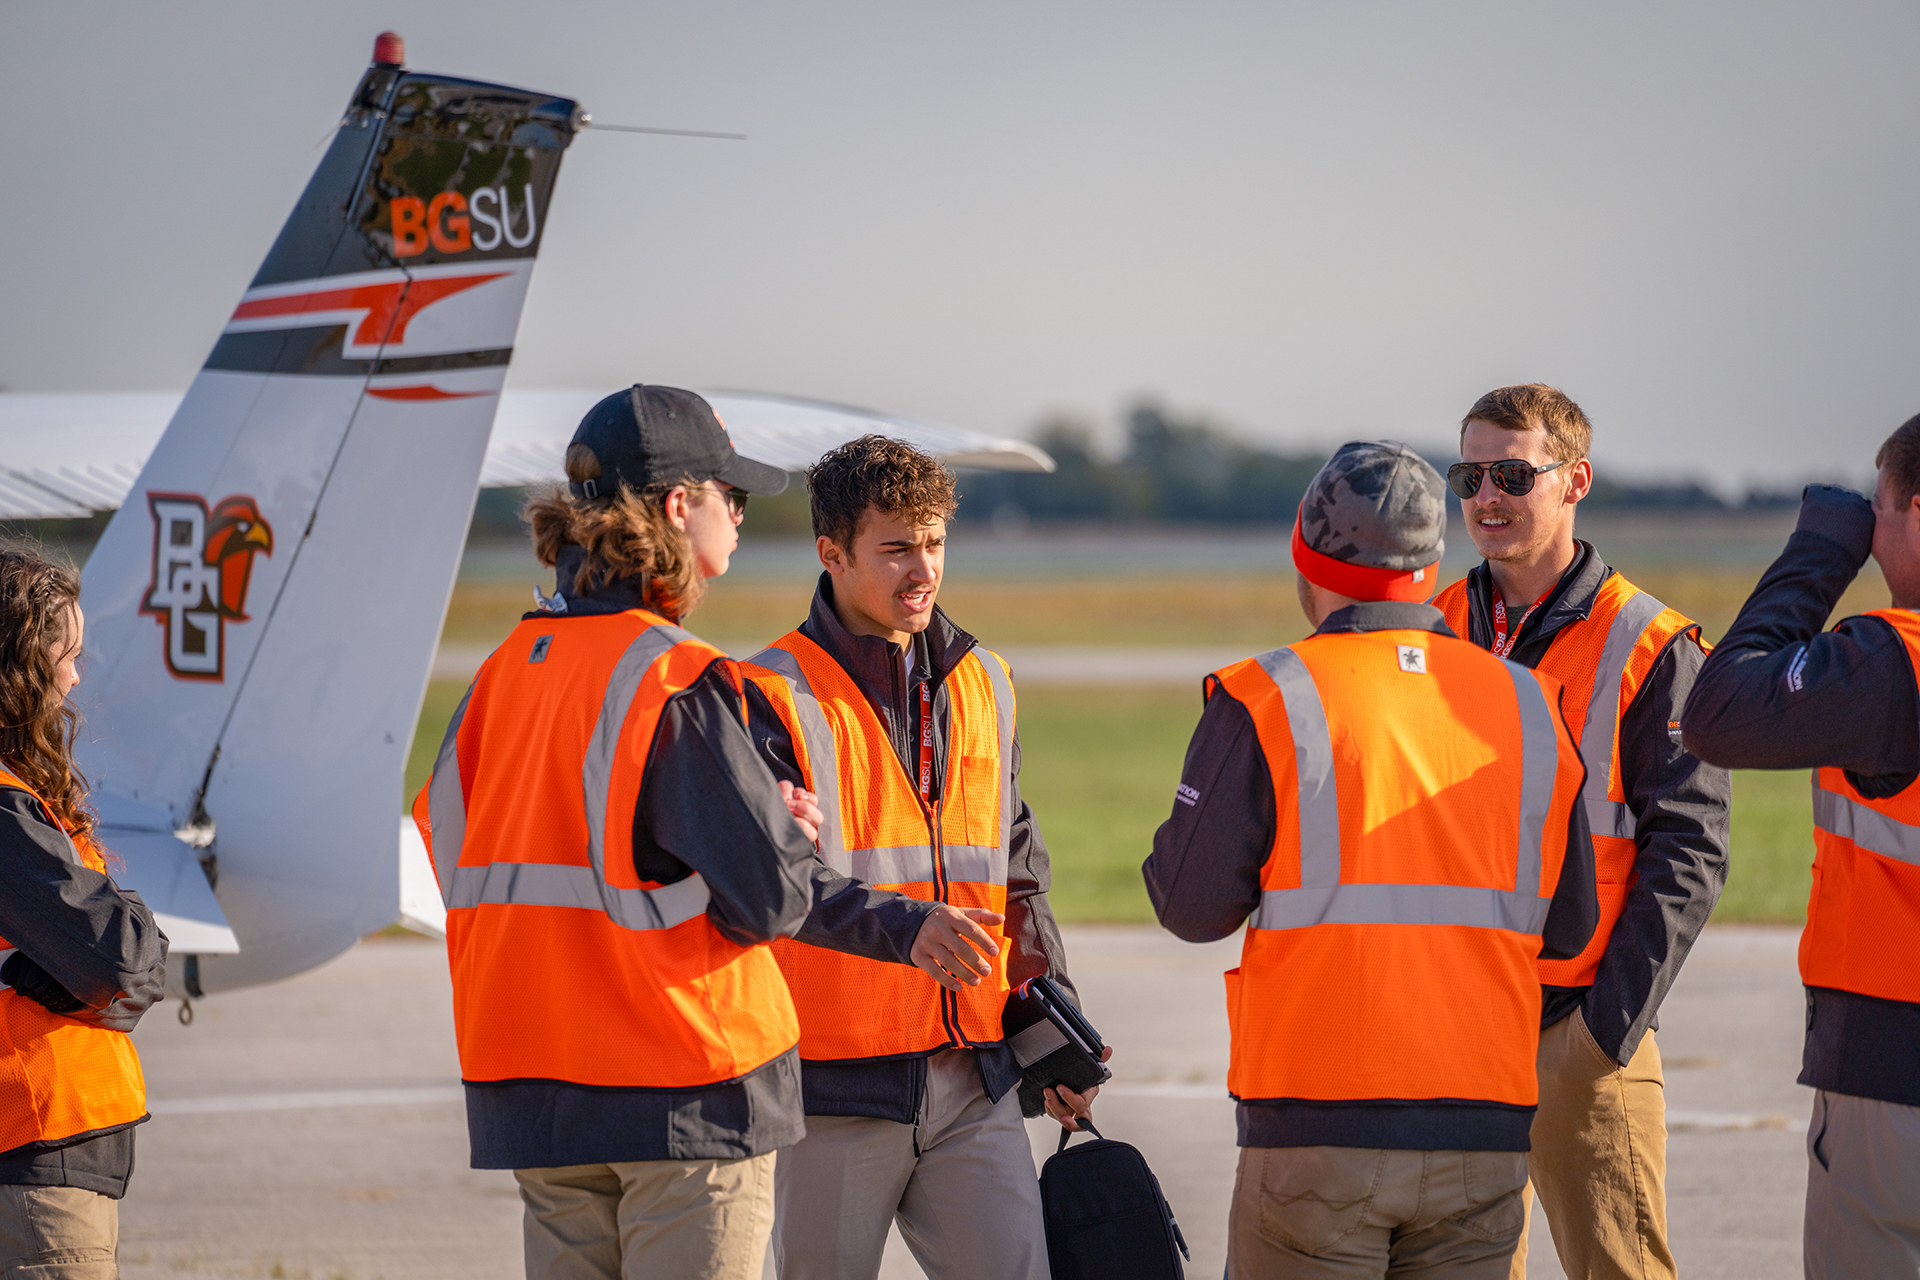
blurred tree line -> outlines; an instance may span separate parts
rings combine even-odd
[[[1002,532],[1018,533],[1031,523],[1289,524],[1309,482],[1326,460],[1326,451],[1261,448],[1202,418],[1177,415],[1152,402],[1140,402],[1127,413],[1124,447],[1116,458],[1101,449],[1091,424],[1064,417],[1042,423],[1033,438],[1059,465],[1053,474],[965,471],[960,476],[962,522],[991,522]],[[1795,507],[1800,490],[1754,491],[1731,503],[1695,481],[1645,482],[1624,480],[1602,471],[1584,505],[1600,509],[1728,511]],[[795,475],[787,491],[776,498],[753,497],[742,532],[745,537],[805,537],[811,531],[804,476]],[[476,507],[472,533],[483,538],[524,538],[519,516],[524,489],[481,490]],[[1441,472],[1458,457],[1433,454],[1427,458]]]
[[[1103,458],[1089,426],[1060,418],[1044,424],[1034,438],[1059,464],[1055,474],[969,473],[962,477],[962,519],[994,520],[1004,526],[1030,521],[1093,521],[1232,524],[1290,523],[1306,488],[1329,454],[1320,450],[1289,452],[1256,447],[1201,419],[1175,417],[1154,403],[1142,402],[1128,412],[1124,452],[1116,459]],[[1694,481],[1639,483],[1600,474],[1584,504],[1597,508],[1664,510],[1735,510],[1797,506],[1799,492],[1752,492],[1733,504]],[[1428,455],[1428,461],[1443,472],[1458,456]]]

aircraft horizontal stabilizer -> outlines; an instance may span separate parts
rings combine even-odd
[[[121,864],[111,870],[119,886],[138,893],[168,937],[172,955],[237,953],[241,948],[215,897],[199,859],[199,851],[174,834],[163,812],[111,793],[97,793],[90,799],[101,821],[95,837]]]
[[[397,924],[436,939],[445,939],[446,910],[426,846],[411,816],[402,816],[399,826],[399,915]]]

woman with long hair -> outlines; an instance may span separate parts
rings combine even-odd
[[[96,820],[71,752],[80,719],[67,697],[79,681],[84,622],[74,573],[24,549],[0,549],[0,1148],[0,1270],[31,1268],[34,1275],[90,1280],[117,1275],[118,1204],[134,1166],[134,1127],[147,1118],[142,1074],[129,1034],[143,1012],[163,996],[166,940],[138,895],[119,889],[108,874],[108,853],[94,839]]]

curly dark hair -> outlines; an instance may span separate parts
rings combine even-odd
[[[934,458],[906,443],[870,433],[828,453],[807,471],[813,533],[832,541],[850,555],[866,511],[910,517],[921,525],[951,518],[959,503],[953,475]]]
[[[72,762],[72,744],[80,723],[78,713],[57,689],[56,666],[64,651],[81,590],[77,574],[27,549],[0,547],[0,762],[34,790],[75,837],[91,832],[97,821],[86,803],[88,784]]]

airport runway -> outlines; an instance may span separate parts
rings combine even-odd
[[[442,949],[429,941],[377,940],[288,983],[196,1001],[193,1026],[180,1026],[173,1001],[159,1007],[137,1031],[155,1117],[142,1131],[133,1190],[123,1206],[122,1269],[130,1279],[189,1275],[257,1280],[482,1280],[520,1276],[519,1205],[511,1174],[469,1170]],[[1798,930],[1732,926],[1709,929],[1666,1004],[1660,1040],[1667,1060],[1671,1135],[1669,1193],[1674,1243],[1683,1276],[1735,1280],[1798,1276],[1804,1130],[1811,1094],[1796,1084],[1803,1005],[1793,961]],[[1190,947],[1153,928],[1092,927],[1067,930],[1072,966],[1092,1018],[1116,1047],[1115,1078],[1095,1108],[1107,1135],[1139,1145],[1154,1168],[1196,1254],[1188,1275],[1212,1278],[1223,1272],[1225,1211],[1234,1173],[1233,1104],[1223,1096],[1227,1044],[1219,972],[1235,963],[1237,942]],[[1537,1219],[1533,1277],[1562,1276]],[[890,1280],[921,1274],[895,1240],[883,1274]],[[1058,1129],[1039,1121],[1031,1126],[1038,1158],[1051,1152]]]

